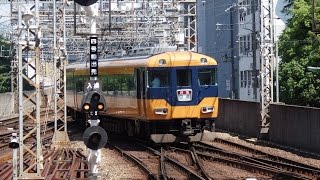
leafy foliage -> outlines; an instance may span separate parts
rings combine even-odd
[[[0,44],[2,51],[1,53],[0,51],[1,56],[0,57],[0,93],[6,92],[10,91],[11,87],[11,79],[10,72],[11,68],[10,67],[11,57],[8,57],[9,54],[10,44],[6,43],[4,38],[0,36]]]
[[[294,0],[290,11],[292,18],[288,21],[288,25],[280,37],[279,44],[279,53],[282,59],[279,70],[280,90],[280,100],[288,104],[291,104],[307,106],[313,106],[320,107],[320,73],[309,72],[307,69],[308,66],[320,66],[320,37],[312,31],[312,23],[311,2],[308,0]]]

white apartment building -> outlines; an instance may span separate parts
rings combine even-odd
[[[238,0],[238,7],[239,12],[238,21],[238,38],[239,68],[238,74],[239,78],[239,99],[249,101],[260,101],[260,72],[259,74],[260,66],[260,47],[258,43],[257,45],[255,62],[254,64],[253,53],[254,53],[253,48],[253,25],[255,25],[256,36],[255,36],[257,44],[260,40],[259,38],[260,26],[260,19],[259,6],[258,1],[254,1],[255,3],[255,12],[252,11],[251,0]],[[286,16],[281,11],[286,3],[282,0],[274,0],[274,20],[275,44],[278,40],[278,37],[281,33],[285,27],[285,24],[288,17]],[[258,84],[256,92],[256,97],[255,95],[253,86],[254,78],[253,74],[254,66],[256,67],[256,74],[258,77]],[[253,21],[253,13],[255,13],[255,21]]]

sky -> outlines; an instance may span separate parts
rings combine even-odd
[[[4,3],[0,4],[0,35],[4,35],[9,32],[10,28],[9,30],[8,26],[10,22],[10,4],[2,4]]]

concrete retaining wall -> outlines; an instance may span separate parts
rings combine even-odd
[[[270,135],[269,137],[270,141],[280,145],[316,152],[320,151],[320,108],[312,108],[296,106],[272,104],[270,108]],[[215,124],[217,128],[238,134],[255,138],[258,137],[260,130],[260,104],[255,102],[250,102],[226,99],[220,99],[219,110],[219,117]]]
[[[0,96],[0,120],[2,116],[3,117],[4,117],[12,115],[14,112],[14,106],[13,104],[14,100],[13,93],[9,92],[5,93],[1,93]]]
[[[234,132],[238,133],[245,136],[256,137],[259,132],[259,120],[260,116],[259,111],[259,104],[260,103],[235,100],[225,99],[220,99],[219,102],[219,116],[217,121],[216,122],[216,127],[223,130]]]
[[[18,108],[17,101],[15,105],[14,102],[14,93],[10,92],[6,92],[8,93],[0,93],[0,119],[5,118],[10,116],[15,115],[18,113]],[[24,102],[26,100],[24,109],[26,111],[31,112],[35,109],[35,105],[31,102],[25,98],[23,98]],[[48,99],[46,98],[50,97],[49,101],[50,100],[52,99],[51,96],[47,95],[45,95],[41,97],[41,107],[44,108],[46,107]],[[31,92],[23,92],[27,95],[30,96],[31,94]],[[34,97],[33,95],[32,100],[35,101],[35,96]]]
[[[271,127],[270,130],[270,141],[287,146],[299,149],[303,149],[316,152],[320,152],[320,108],[311,108],[298,106],[282,105],[278,105],[272,104],[270,110],[271,117],[270,122]]]

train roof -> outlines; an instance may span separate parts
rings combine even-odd
[[[176,51],[172,52],[167,52],[156,55],[151,56],[131,57],[122,58],[106,59],[99,59],[99,69],[110,69],[108,70],[117,69],[125,69],[123,68],[130,69],[138,67],[171,67],[194,66],[213,65],[217,65],[217,62],[212,58],[208,56],[201,54],[189,51]],[[67,69],[72,71],[76,71],[80,74],[86,74],[90,66],[89,62],[87,63],[78,63],[67,65]]]

